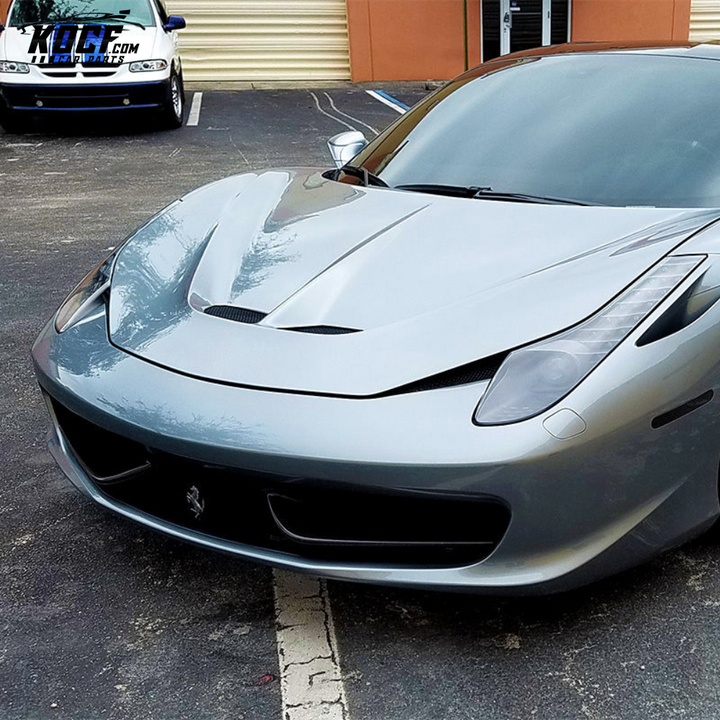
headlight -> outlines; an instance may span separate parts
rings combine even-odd
[[[669,257],[643,276],[632,286],[594,316],[578,325],[560,334],[514,351],[505,360],[491,382],[475,413],[475,424],[490,425],[513,423],[535,416],[558,402],[580,383],[681,281],[706,258],[696,256]]]
[[[29,73],[29,66],[27,63],[10,61],[4,61],[0,60],[0,72],[11,73]]]
[[[63,303],[56,314],[55,325],[56,332],[60,333],[72,326],[88,314],[96,305],[110,286],[113,264],[119,248],[116,248],[113,253],[100,263],[80,282]]]
[[[159,71],[168,68],[168,63],[164,60],[160,59],[158,60],[154,60],[138,61],[130,63],[129,70],[132,72],[138,72]]]

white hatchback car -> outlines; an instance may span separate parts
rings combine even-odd
[[[7,24],[0,27],[0,123],[7,132],[22,132],[31,114],[49,113],[126,111],[142,109],[154,112],[165,127],[180,127],[183,121],[184,97],[182,70],[176,31],[186,27],[183,17],[168,15],[162,0],[65,0],[61,3],[41,3],[34,0],[13,0],[9,9]]]

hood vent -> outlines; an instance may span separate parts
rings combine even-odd
[[[334,335],[361,332],[357,329],[323,325],[317,325],[313,326],[303,326],[299,327],[283,328],[290,331],[317,334]]]
[[[268,314],[263,312],[227,305],[215,305],[205,309],[204,313],[224,319],[247,324],[255,324],[261,321]]]
[[[214,305],[205,309],[204,313],[224,319],[247,324],[257,324],[267,316],[267,314],[259,311],[227,305]],[[357,329],[323,325],[316,325],[312,326],[304,326],[285,328],[276,328],[290,331],[314,334],[335,335],[361,332]]]

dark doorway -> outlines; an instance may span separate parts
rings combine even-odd
[[[568,42],[570,38],[569,26],[570,20],[570,0],[482,0],[482,60],[486,61],[505,54],[527,50],[537,47]]]

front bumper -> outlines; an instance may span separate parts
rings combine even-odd
[[[717,378],[706,375],[689,379],[673,369],[698,359],[692,341],[678,348],[660,342],[646,348],[620,348],[563,402],[586,420],[586,432],[562,441],[547,432],[543,422],[558,409],[516,425],[478,428],[470,422],[479,392],[474,385],[367,400],[318,397],[232,387],[179,375],[120,351],[108,341],[105,315],[98,315],[58,335],[48,323],[32,350],[41,388],[56,401],[96,425],[142,445],[207,466],[282,477],[309,478],[335,488],[497,500],[511,511],[509,525],[488,556],[461,565],[383,560],[326,559],[265,544],[252,544],[196,531],[191,524],[160,517],[102,490],[74,455],[57,423],[49,447],[65,473],[79,489],[102,505],[146,525],[194,543],[276,565],[339,579],[505,593],[547,592],[567,589],[635,565],[701,531],[717,518],[718,424],[716,400],[674,423],[652,431],[652,417],[710,388]],[[692,331],[717,346],[719,329],[701,318]]]
[[[137,109],[157,109],[168,102],[170,94],[169,80],[146,82],[91,84],[34,84],[0,83],[0,94],[7,108],[14,111],[46,112],[51,111],[107,111]]]

